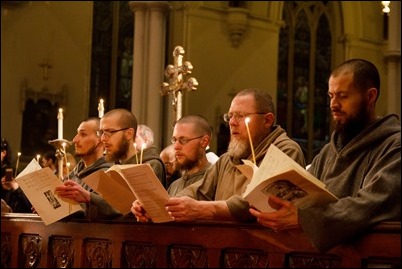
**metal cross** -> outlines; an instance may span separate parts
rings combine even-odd
[[[193,91],[197,89],[198,83],[196,79],[192,77],[188,78],[187,79],[187,75],[190,74],[193,68],[192,64],[188,61],[182,63],[183,59],[184,49],[180,46],[176,46],[173,52],[174,61],[174,65],[169,64],[165,70],[165,77],[168,78],[168,82],[162,82],[161,93],[163,95],[168,95],[169,93],[173,93],[173,98],[172,102],[174,113],[174,117],[175,121],[179,120],[182,115],[182,94],[183,90]]]

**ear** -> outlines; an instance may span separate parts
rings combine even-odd
[[[371,88],[367,91],[366,96],[367,100],[369,104],[373,104],[373,105],[375,104],[378,93],[378,91],[375,87]]]
[[[275,117],[273,113],[267,113],[265,116],[265,121],[264,125],[265,124],[268,130],[271,126],[273,126],[275,119]]]
[[[134,142],[135,140],[136,134],[133,128],[130,128],[126,130],[125,135],[126,133],[126,137],[129,141],[131,138]]]
[[[205,149],[210,143],[210,137],[208,135],[204,135],[202,139],[201,138],[202,144],[202,145]]]

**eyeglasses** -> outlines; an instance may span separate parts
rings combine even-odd
[[[174,162],[165,162],[164,164],[166,165],[164,166],[171,167],[174,165]]]
[[[125,130],[129,129],[131,127],[127,127],[125,128],[124,128],[116,130],[100,130],[96,132],[98,137],[102,137],[100,136],[104,135],[108,137],[111,137],[114,133]]]
[[[181,137],[177,139],[174,137],[172,137],[171,142],[173,144],[174,144],[178,141],[181,145],[184,145],[193,140],[200,138],[201,138],[205,135],[201,135],[203,136],[200,136],[188,139],[183,137]]]
[[[233,112],[235,113],[228,112],[230,113],[225,113],[223,116],[223,118],[225,122],[229,122],[233,116],[236,121],[240,121],[244,120],[244,118],[250,115],[257,114],[266,114],[269,112],[265,112],[249,113],[241,113]]]

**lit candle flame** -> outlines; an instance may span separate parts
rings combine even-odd
[[[16,162],[16,165],[14,173],[14,178],[16,178],[19,164],[19,160],[21,155],[21,152],[18,152],[17,156],[18,155]]]

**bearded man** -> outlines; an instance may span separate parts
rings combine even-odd
[[[254,160],[245,120],[248,116],[250,120],[248,124],[252,141],[254,148],[257,167],[263,159],[270,145],[275,145],[305,168],[305,161],[303,153],[299,145],[288,137],[285,130],[274,124],[275,118],[275,106],[271,96],[265,91],[258,89],[247,89],[238,93],[233,99],[228,113],[224,114],[224,120],[229,123],[231,136],[228,152],[220,156],[219,160],[207,170],[203,178],[179,192],[176,197],[171,197],[165,205],[170,214],[176,221],[209,220],[237,220],[244,221],[255,220],[249,211],[250,206],[248,202],[241,197],[249,182],[246,177],[235,165],[243,164],[242,159]],[[131,209],[139,221],[148,221],[146,213],[136,200]]]
[[[166,173],[164,164],[160,158],[158,148],[155,146],[148,146],[139,150],[134,146],[138,124],[135,116],[131,112],[126,109],[119,108],[108,111],[100,121],[100,128],[98,135],[103,143],[105,150],[105,157],[106,161],[118,164],[133,164],[146,163],[150,164],[156,175],[164,186],[166,187]]]
[[[207,120],[203,117],[199,115],[188,115],[179,119],[175,124],[171,141],[175,152],[175,161],[176,169],[182,172],[182,176],[178,179],[171,183],[168,189],[169,196],[174,196],[184,188],[201,179],[207,170],[211,165],[207,158],[206,151],[211,139],[210,135],[211,133],[211,128]]]
[[[294,207],[291,203],[272,197],[269,203],[276,203],[279,210],[273,213],[259,212],[250,208],[251,213],[256,217],[261,224],[277,231],[293,229],[300,229],[306,233],[314,247],[321,252],[325,252],[340,244],[352,242],[366,233],[375,225],[384,221],[401,221],[401,128],[398,114],[390,114],[384,117],[376,115],[375,105],[380,93],[380,78],[379,73],[375,65],[365,59],[351,59],[341,64],[333,70],[329,79],[329,87],[328,92],[334,129],[329,143],[324,146],[318,155],[314,158],[308,171],[326,184],[326,188],[338,197],[339,201],[323,206],[314,206],[302,210]]]

